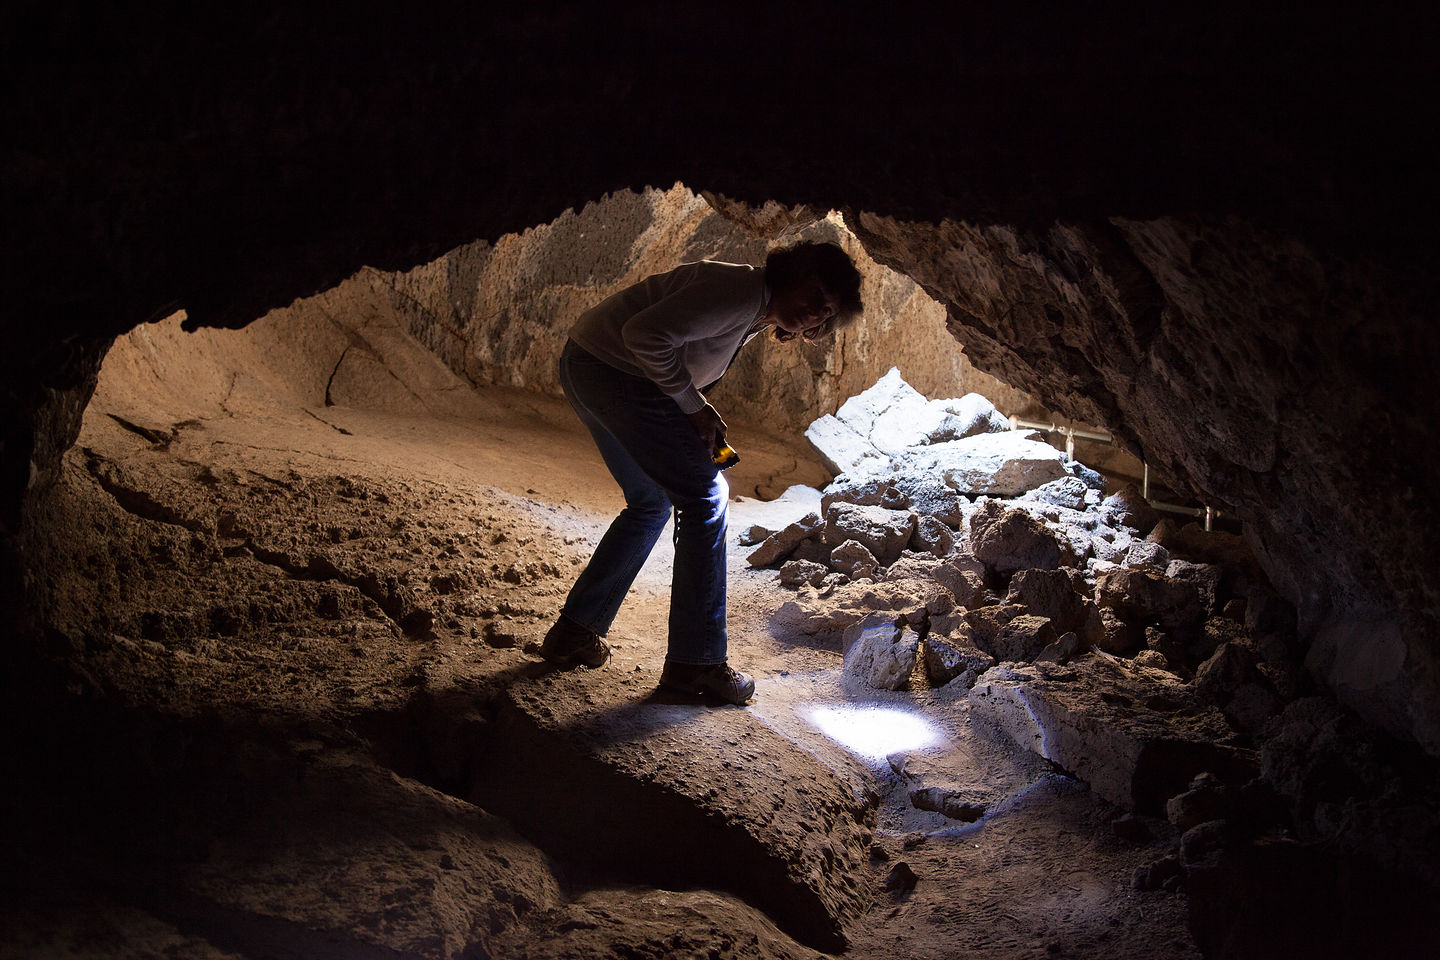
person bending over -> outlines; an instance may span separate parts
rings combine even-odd
[[[728,666],[726,616],[726,536],[729,489],[713,457],[725,441],[726,423],[702,393],[721,378],[745,342],[768,328],[779,341],[821,338],[854,321],[862,313],[859,272],[836,244],[807,242],[771,251],[763,268],[713,261],[687,263],[623,289],[581,315],[572,327],[560,360],[559,377],[567,399],[590,433],[625,498],[625,506],[608,528],[541,645],[541,656],[561,667],[602,665],[611,654],[604,639],[633,581],[674,509],[675,554],[670,602],[667,654],[660,682],[666,688],[742,705],[754,695],[754,679]]]

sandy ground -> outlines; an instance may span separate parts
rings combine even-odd
[[[668,600],[668,536],[645,567],[611,634],[616,656],[601,670],[554,674],[525,647],[541,637],[619,502],[618,493],[569,408],[549,398],[498,390],[481,393],[464,419],[300,404],[260,391],[235,391],[185,417],[183,397],[160,401],[111,371],[41,518],[51,542],[42,594],[71,667],[67,683],[114,722],[65,776],[114,777],[129,832],[154,842],[92,841],[83,828],[59,854],[42,831],[11,855],[50,863],[11,904],[2,956],[806,957],[847,947],[849,957],[1194,957],[1182,893],[1134,892],[1132,871],[1174,849],[1167,823],[1151,820],[1151,841],[1124,840],[1109,826],[1120,814],[1077,783],[971,727],[964,697],[929,688],[853,698],[840,683],[841,642],[787,634],[771,616],[791,594],[770,571],[749,570],[737,538],[753,523],[776,527],[810,509],[813,492],[784,489],[826,479],[802,440],[734,423],[730,568],[731,662],[757,676],[757,699],[745,709],[701,706],[657,692]],[[913,808],[909,791],[935,785],[975,792],[990,811],[974,824]],[[919,880],[911,890],[886,885],[902,861]],[[86,820],[90,807],[54,814]]]

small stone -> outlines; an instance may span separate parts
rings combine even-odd
[[[741,546],[752,546],[760,543],[777,532],[757,524],[751,526],[741,533],[738,541]]]
[[[890,891],[903,892],[912,891],[918,882],[918,877],[905,861],[897,861],[888,874],[885,883],[885,889]]]
[[[924,642],[924,655],[927,675],[931,684],[935,686],[945,685],[968,671],[974,674],[982,673],[994,665],[995,659],[968,640],[968,628],[962,624],[952,635],[937,634],[933,629]]]
[[[1043,648],[1036,657],[1036,661],[1053,662],[1063,665],[1067,663],[1085,649],[1083,642],[1077,634],[1072,631],[1064,634],[1057,640]]]
[[[822,521],[817,513],[811,513],[768,538],[754,551],[747,558],[747,563],[753,567],[767,567],[786,559],[804,541],[819,530]]]
[[[936,517],[927,515],[918,515],[916,522],[916,526],[909,545],[911,550],[927,552],[937,557],[947,556],[954,551],[954,534],[949,526]]]
[[[1181,836],[1180,853],[1181,860],[1188,865],[1197,863],[1223,848],[1230,839],[1232,831],[1229,822],[1222,820],[1212,820],[1195,825]]]
[[[779,573],[779,579],[782,584],[792,587],[798,587],[803,584],[818,585],[825,576],[830,572],[828,568],[818,563],[804,560],[790,560],[783,564]]]
[[[847,540],[832,549],[829,558],[830,568],[852,579],[874,576],[879,566],[877,559],[864,545],[854,540]]]
[[[987,807],[985,803],[962,797],[953,792],[937,787],[924,787],[910,791],[909,796],[912,805],[916,809],[939,813],[950,819],[966,822],[975,822],[985,815]]]

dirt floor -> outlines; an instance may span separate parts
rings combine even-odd
[[[775,528],[809,509],[815,493],[787,488],[827,479],[804,440],[734,423],[730,569],[731,662],[757,676],[757,699],[747,708],[712,708],[658,692],[668,600],[668,535],[644,569],[611,634],[616,656],[601,670],[554,673],[532,653],[620,500],[592,445],[563,402],[518,392],[484,391],[465,418],[298,403],[264,390],[231,388],[186,416],[184,397],[144,394],[135,374],[108,369],[59,488],[43,504],[37,597],[51,612],[54,659],[77,709],[45,720],[36,755],[60,744],[67,758],[24,757],[52,774],[9,801],[36,825],[5,852],[16,869],[3,919],[2,957],[812,957],[817,950],[855,957],[1198,957],[1187,930],[1184,892],[1135,892],[1134,869],[1174,851],[1175,835],[1163,820],[1145,820],[1141,839],[1111,826],[1123,813],[1043,762],[971,726],[965,696],[929,689],[853,696],[840,681],[841,642],[787,633],[772,615],[794,592],[746,565],[738,537],[754,522]],[[972,792],[987,812],[974,823],[914,808],[911,792],[935,785]]]

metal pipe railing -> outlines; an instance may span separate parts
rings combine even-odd
[[[1076,438],[1098,443],[1114,444],[1113,435],[1105,432],[1080,429],[1067,425],[1026,420],[1012,415],[1009,419],[1012,429],[1029,429],[1062,434],[1066,437],[1066,460],[1074,461],[1074,443]],[[1151,500],[1148,463],[1142,460],[1142,497],[1154,508],[1161,511],[1199,518],[1203,518],[1205,531],[1212,532],[1214,519],[1226,515],[1207,505],[1200,507],[1191,507]]]

